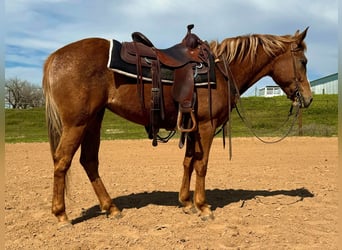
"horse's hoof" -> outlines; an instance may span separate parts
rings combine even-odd
[[[183,207],[182,209],[185,214],[196,214],[197,212],[197,208],[196,210],[195,206],[189,206],[187,207]]]
[[[67,229],[72,228],[72,225],[70,221],[68,220],[59,222],[58,221],[57,230],[59,230],[59,231]]]
[[[117,212],[115,213],[107,214],[107,218],[117,219],[121,219],[123,216],[122,212]]]
[[[212,212],[211,214],[207,215],[201,216],[201,220],[204,221],[210,221],[214,220],[214,216]]]

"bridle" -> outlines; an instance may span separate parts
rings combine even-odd
[[[294,79],[295,81],[296,87],[295,91],[291,97],[289,98],[295,100],[298,104],[299,107],[303,107],[303,97],[299,89],[301,80],[298,78],[297,69],[297,65],[295,55],[295,53],[301,50],[301,48],[295,47],[294,46],[293,42],[291,45],[291,53],[293,64]]]
[[[227,100],[228,104],[228,114],[227,121],[223,125],[221,129],[214,134],[217,135],[222,129],[223,133],[223,144],[225,147],[225,142],[226,126],[228,122],[229,138],[229,159],[233,158],[232,157],[232,153],[231,130],[231,97],[232,89],[235,95],[234,105],[236,109],[238,114],[246,126],[257,139],[264,143],[276,143],[281,141],[285,139],[291,132],[298,117],[299,111],[303,104],[303,97],[299,89],[300,81],[298,77],[296,63],[295,52],[302,50],[298,47],[294,48],[293,45],[295,44],[291,44],[291,52],[293,64],[294,80],[295,80],[296,88],[292,96],[289,96],[290,99],[295,101],[298,105],[292,104],[286,120],[283,124],[284,125],[287,123],[290,117],[293,113],[293,109],[295,106],[296,111],[291,125],[286,133],[278,139],[271,141],[267,141],[258,136],[252,128],[251,124],[248,119],[245,118],[240,111],[237,105],[236,106],[237,102],[240,102],[240,107],[242,108],[239,90],[233,75],[226,59],[225,53],[222,54],[221,59],[217,59],[216,62],[222,61],[225,68],[218,67],[225,77],[226,79],[228,91],[228,96]]]

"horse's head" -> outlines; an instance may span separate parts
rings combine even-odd
[[[306,48],[304,41],[308,28],[306,28],[301,34],[298,30],[292,37],[292,42],[288,43],[288,45],[284,52],[278,55],[275,59],[273,63],[272,68],[271,75],[273,79],[282,89],[286,94],[293,102],[294,105],[298,105],[301,107],[307,107],[311,104],[312,100],[312,94],[310,84],[307,78],[307,74],[306,69],[307,59],[304,53]]]

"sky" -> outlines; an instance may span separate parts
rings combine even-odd
[[[268,34],[281,35],[294,34],[298,29],[302,31],[309,26],[308,34],[305,40],[308,48],[306,55],[308,59],[308,79],[311,81],[338,72],[338,0],[289,0],[283,1],[270,0],[102,0],[5,0],[6,35],[5,40],[5,79],[17,78],[41,86],[42,68],[45,60],[50,53],[67,44],[88,37],[99,37],[121,41],[131,41],[131,32],[139,31],[146,35],[158,48],[167,48],[181,41],[186,32],[186,25],[195,24],[193,31],[202,39],[207,41],[216,40],[221,41],[225,38],[249,34]],[[264,78],[248,91],[246,95],[254,93],[256,87],[274,84],[271,78]]]

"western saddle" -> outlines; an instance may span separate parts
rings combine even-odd
[[[182,42],[167,49],[157,49],[153,44],[146,36],[139,32],[132,33],[133,42],[123,42],[120,54],[121,58],[128,63],[135,64],[137,68],[137,85],[139,97],[143,108],[144,108],[143,80],[142,67],[150,68],[152,77],[151,115],[150,126],[147,130],[153,146],[157,146],[157,141],[160,125],[160,121],[165,119],[165,115],[160,70],[161,66],[171,69],[174,75],[174,81],[172,87],[172,96],[175,101],[179,103],[179,108],[177,120],[177,128],[180,132],[185,133],[191,132],[197,130],[197,124],[194,109],[196,98],[194,91],[194,75],[197,67],[209,72],[210,62],[210,50],[208,44],[204,42],[196,35],[190,32],[194,25],[192,24],[187,26],[187,33]]]

